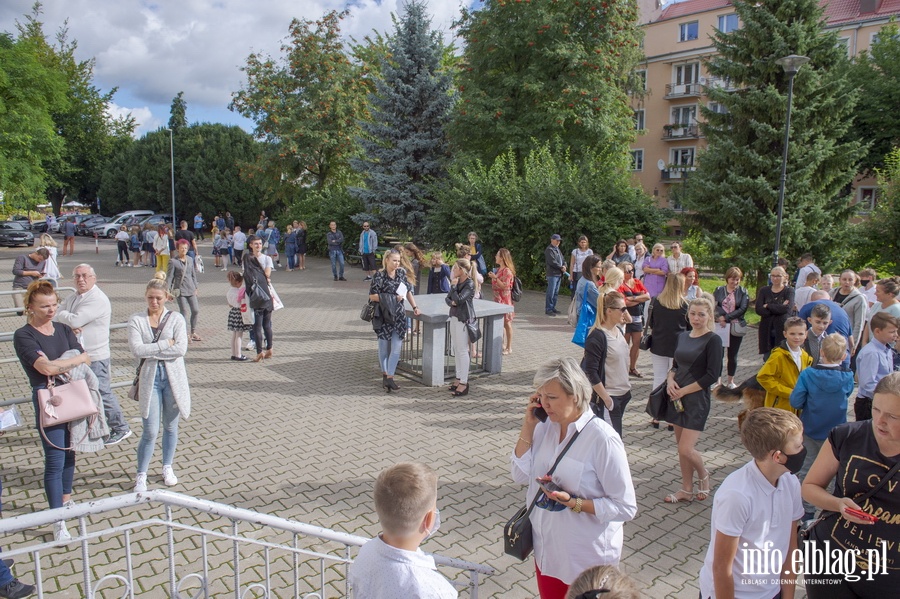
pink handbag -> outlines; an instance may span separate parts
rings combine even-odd
[[[85,379],[71,380],[64,384],[59,385],[55,384],[53,377],[48,377],[48,389],[38,389],[38,397],[39,417],[41,433],[47,443],[58,449],[69,450],[73,449],[75,444],[69,448],[61,448],[54,445],[48,440],[43,428],[58,425],[85,418],[96,416],[99,412]]]

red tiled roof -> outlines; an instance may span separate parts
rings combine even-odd
[[[900,15],[900,0],[876,0],[876,11],[860,14],[860,0],[820,0],[821,4],[825,6],[825,16],[827,23],[831,25],[855,21],[861,19],[881,18],[893,15]],[[682,2],[672,3],[663,10],[656,22],[663,21],[677,18],[692,14],[705,12],[731,6],[731,0],[687,0]]]

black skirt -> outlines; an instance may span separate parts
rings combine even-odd
[[[674,402],[668,402],[664,420],[668,423],[674,425],[690,430],[703,431],[709,415],[711,405],[709,389],[703,389],[680,398],[684,407],[684,412],[678,412],[675,408]]]

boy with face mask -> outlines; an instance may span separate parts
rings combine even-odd
[[[415,462],[403,462],[390,467],[381,472],[376,480],[374,494],[375,506],[383,532],[364,545],[349,570],[352,597],[360,599],[391,599],[400,597],[446,599],[455,599],[459,596],[452,584],[437,571],[433,557],[422,552],[418,545],[437,531],[440,525],[440,516],[436,505],[437,491],[437,475],[428,465]]]
[[[784,599],[794,599],[796,574],[791,565],[792,555],[798,545],[796,531],[803,513],[799,481],[794,474],[802,467],[806,454],[803,444],[803,426],[798,417],[787,410],[762,407],[749,412],[741,427],[741,440],[754,459],[727,477],[715,494],[711,519],[711,539],[700,577],[700,595],[702,599],[729,597],[740,599],[778,596]],[[783,558],[783,564],[770,564],[770,557],[776,555],[777,550]],[[759,556],[768,556],[761,559],[767,565],[761,569]],[[755,554],[758,559],[748,558]]]

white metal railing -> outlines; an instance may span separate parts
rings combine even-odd
[[[265,598],[325,599],[327,589],[331,595],[350,596],[347,568],[352,561],[349,547],[362,545],[369,539],[160,489],[143,493],[126,494],[0,520],[0,535],[7,550],[0,553],[0,559],[29,556],[39,599],[58,588],[80,586],[79,593],[87,599],[121,593],[123,599],[150,591],[167,592],[170,599],[232,596],[236,599]],[[469,572],[469,583],[452,582],[456,587],[468,588],[470,597],[478,599],[479,577],[495,573],[491,567],[433,554],[437,565]],[[28,543],[42,533],[36,529],[49,527],[57,521],[74,519],[79,523],[71,541]],[[132,517],[127,523],[115,525],[109,519],[126,520],[134,508],[145,509],[163,507],[162,516],[143,519]],[[17,576],[31,582],[22,570],[23,562],[19,562]],[[71,550],[80,545],[81,560],[76,559]],[[120,509],[128,512],[123,519]]]

